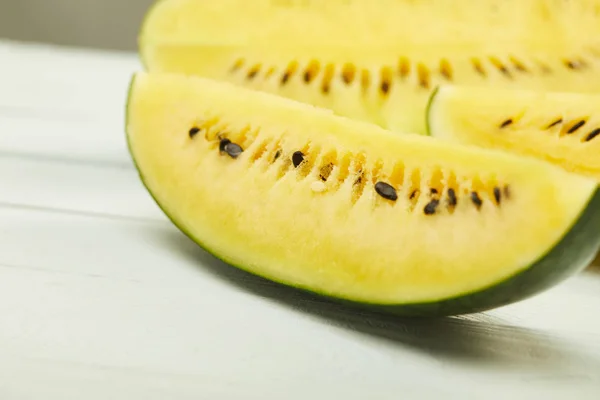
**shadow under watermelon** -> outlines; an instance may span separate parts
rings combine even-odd
[[[589,380],[589,371],[600,371],[600,354],[582,353],[572,344],[541,331],[514,326],[508,321],[483,313],[457,317],[447,317],[427,319],[402,317],[366,310],[337,302],[308,292],[278,284],[228,265],[201,248],[178,230],[160,230],[160,241],[215,278],[253,295],[259,296],[277,304],[315,318],[329,325],[361,335],[365,335],[383,340],[391,344],[419,351],[444,363],[450,362],[454,365],[461,362],[481,369],[487,366],[495,370],[500,366],[514,372],[532,372],[536,377],[545,376],[552,377],[569,376],[573,379]]]

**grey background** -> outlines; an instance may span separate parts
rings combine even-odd
[[[99,48],[132,51],[136,49],[137,33],[144,15],[148,8],[156,0],[0,0],[0,38],[6,38],[16,40],[43,42],[72,46],[94,47]]]

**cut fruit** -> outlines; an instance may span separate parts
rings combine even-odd
[[[427,113],[428,127],[430,135],[442,139],[509,151],[522,155],[535,157],[559,165],[571,172],[582,174],[600,180],[600,98],[599,94],[570,93],[482,88],[461,86],[442,86],[432,94]]]
[[[144,21],[141,32],[141,41],[213,46],[273,45],[337,45],[366,46],[405,43],[450,43],[519,42],[527,46],[561,44],[597,35],[600,31],[597,24],[600,19],[600,0],[473,0],[465,7],[456,7],[456,0],[221,0],[158,0],[151,8]]]
[[[149,11],[142,28],[139,41],[140,55],[148,71],[193,74],[280,95],[333,110],[337,114],[371,122],[398,132],[425,133],[425,108],[431,91],[438,85],[446,83],[593,92],[600,90],[600,48],[593,32],[600,31],[597,2],[571,2],[559,0],[490,0],[473,2],[467,7],[456,7],[455,0],[410,1],[406,0],[299,1],[247,0],[210,1],[206,0],[162,0]]]
[[[277,96],[203,78],[171,74],[140,73],[133,79],[128,101],[127,134],[130,151],[148,191],[176,226],[208,251],[232,265],[274,281],[354,304],[400,314],[417,315],[444,315],[470,313],[497,307],[534,295],[587,266],[600,246],[600,196],[595,181],[566,171],[551,164],[498,151],[447,143],[421,135],[398,135],[371,124],[333,115],[330,111]]]

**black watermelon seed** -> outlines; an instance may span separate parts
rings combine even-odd
[[[189,130],[189,137],[192,138],[196,136],[200,131],[201,130],[197,127],[194,127]]]
[[[424,211],[425,215],[431,215],[435,214],[437,208],[439,204],[439,200],[435,199],[431,201],[424,207]]]
[[[382,197],[389,200],[396,201],[398,197],[397,198],[397,193],[395,189],[390,185],[384,182],[380,182],[376,183],[375,188],[376,192]]]
[[[281,150],[277,150],[277,152],[275,153],[273,161],[276,161],[281,155]]]
[[[221,139],[220,142],[219,148],[220,152],[224,152],[226,151],[225,148],[227,145],[231,143],[232,142],[228,139]]]
[[[456,193],[454,189],[450,188],[447,193],[448,195],[448,204],[453,207],[456,206],[458,201],[457,200]]]
[[[296,151],[292,156],[292,160],[294,167],[298,168],[297,167],[304,161],[304,154],[300,151]]]
[[[500,128],[504,128],[512,124],[513,123],[513,119],[508,119],[501,123]]]
[[[482,201],[477,192],[472,192],[471,195],[471,199],[474,204],[479,208],[481,207],[483,202]]]
[[[565,63],[566,67],[570,69],[575,70],[581,68],[582,65],[579,62],[575,61],[567,60]]]
[[[243,150],[241,146],[237,144],[233,143],[229,143],[225,145],[224,150],[230,157],[235,158],[236,158],[243,153]]]
[[[385,94],[389,93],[390,88],[390,84],[387,82],[382,82],[381,85],[381,91]]]
[[[494,195],[494,196],[496,203],[500,204],[501,200],[501,193],[500,188],[496,187],[495,187],[493,191]]]
[[[290,73],[286,71],[282,77],[281,81],[282,85],[284,85],[288,82],[290,78]]]
[[[548,129],[549,129],[563,122],[562,118],[560,118],[551,123],[545,128]]]
[[[586,137],[585,141],[590,141],[592,140],[599,135],[600,135],[600,128],[598,128],[594,130]]]
[[[432,195],[437,194],[439,193],[437,189],[433,188],[431,188],[430,192]]]
[[[585,124],[586,122],[585,120],[581,120],[571,127],[567,132],[569,134],[571,134],[575,132]]]
[[[417,189],[415,189],[415,191],[414,189],[410,195],[410,198],[408,199],[412,200],[418,195],[416,194],[420,191]]]

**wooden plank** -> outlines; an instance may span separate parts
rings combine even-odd
[[[22,208],[43,209],[83,214],[95,214],[126,218],[166,221],[165,217],[143,186],[134,168],[129,166],[122,167],[83,162],[40,157],[27,157],[6,154],[0,156],[0,205]]]
[[[0,63],[2,74],[0,74],[0,111],[3,107],[26,110],[42,110],[57,113],[82,116],[107,117],[113,118],[119,115],[114,113],[124,110],[123,99],[127,92],[128,84],[132,74],[141,67],[135,53],[116,53],[93,50],[69,48],[38,44],[28,44],[0,40]]]
[[[20,110],[0,110],[0,156],[8,154],[22,155],[40,159],[48,158],[77,161],[130,166],[131,164],[125,139],[124,122],[114,118],[102,119],[81,119],[47,115],[28,115]]]
[[[124,134],[125,122],[125,108],[129,82],[133,73],[141,68],[134,54],[126,53],[122,54],[78,49],[59,48],[45,45],[31,44],[26,45],[0,40],[0,61],[2,73],[0,77],[0,151],[34,155],[46,154],[51,156],[123,164],[129,163]]]
[[[394,399],[399,396],[503,399],[510,397],[559,399],[568,394],[578,399],[595,399],[600,387],[600,325],[596,317],[600,302],[600,277],[586,273],[538,297],[507,308],[467,318],[415,321],[362,312],[316,299],[236,271],[203,252],[168,224],[48,213],[0,208],[2,252],[0,256],[0,361],[0,392],[36,397],[48,392],[58,398],[90,391],[92,398],[128,398],[123,388],[140,397],[155,390],[165,396],[208,396],[212,399],[227,399],[245,394],[250,398],[373,398]]]

